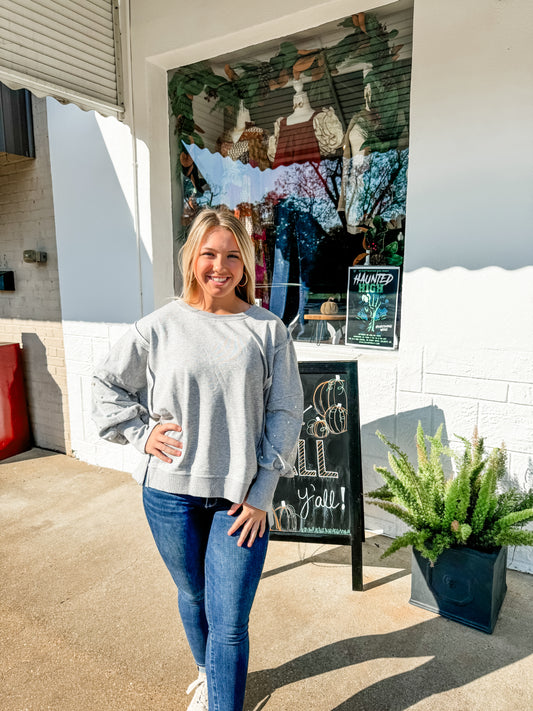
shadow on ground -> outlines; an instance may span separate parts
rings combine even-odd
[[[330,711],[406,711],[431,696],[459,688],[528,657],[533,653],[533,643],[524,636],[524,621],[533,619],[533,577],[521,576],[521,588],[513,592],[513,571],[507,571],[509,591],[493,635],[489,635],[440,617],[436,617],[391,633],[356,636],[322,646],[278,666],[249,673],[246,708],[261,711],[278,688],[318,676],[375,660],[432,658],[416,668],[390,676],[362,688],[341,703],[330,707]],[[363,544],[364,565],[367,572],[373,565],[381,569],[381,577],[365,582],[364,593],[410,574],[410,551],[403,550],[384,560],[379,557],[392,541],[382,536],[374,536]],[[296,562],[267,572],[264,577],[286,572],[289,568],[305,565],[350,565],[350,548],[345,546],[338,546]],[[389,566],[396,572],[382,574]],[[486,708],[493,708],[489,699]]]

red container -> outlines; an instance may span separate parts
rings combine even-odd
[[[22,352],[18,343],[0,343],[0,460],[8,458],[31,448],[32,444],[27,406],[26,402],[22,364]]]

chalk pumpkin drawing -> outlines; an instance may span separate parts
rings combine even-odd
[[[294,532],[307,531],[326,532],[333,528],[340,533],[348,530],[348,523],[345,519],[346,506],[345,501],[346,486],[332,485],[340,476],[338,469],[328,467],[325,440],[331,437],[341,435],[348,430],[348,412],[346,390],[346,381],[338,375],[322,380],[315,386],[312,397],[312,402],[305,410],[301,436],[298,442],[297,460],[292,472],[297,478],[296,500],[289,504],[284,498],[273,510],[273,530]]]
[[[351,550],[353,590],[363,590],[362,549],[364,519],[362,501],[362,478],[359,421],[357,362],[351,360],[344,362],[300,362],[299,368],[304,394],[304,415],[297,450],[297,459],[293,478],[281,477],[274,494],[273,511],[269,516],[271,536],[274,540],[309,541],[350,545]]]

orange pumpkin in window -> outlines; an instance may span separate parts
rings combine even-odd
[[[338,306],[333,297],[330,297],[327,301],[322,304],[320,308],[320,312],[324,315],[333,315],[338,313]]]

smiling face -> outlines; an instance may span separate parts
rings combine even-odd
[[[235,288],[243,278],[243,260],[236,239],[231,231],[223,227],[214,227],[207,234],[201,245],[194,263],[194,273],[199,289],[197,296],[207,305],[230,306],[237,297],[235,292]]]

